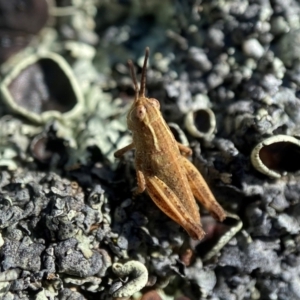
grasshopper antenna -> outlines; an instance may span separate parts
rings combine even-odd
[[[142,70],[141,81],[139,93],[139,97],[145,97],[146,81],[146,76],[147,64],[149,56],[149,47],[146,47],[145,51],[145,55],[144,62]]]
[[[132,61],[130,60],[128,60],[128,64],[130,72],[131,77],[133,82],[135,93],[135,101],[137,101],[139,97],[139,89],[136,77],[134,66]]]

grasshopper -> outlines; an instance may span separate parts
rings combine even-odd
[[[113,153],[117,159],[130,150],[135,149],[135,163],[138,185],[135,191],[136,195],[146,190],[153,201],[164,213],[184,228],[193,239],[200,240],[204,237],[205,233],[202,228],[200,221],[200,214],[195,198],[219,221],[223,221],[226,216],[225,212],[216,200],[202,176],[196,168],[186,157],[192,154],[192,150],[176,141],[170,129],[166,123],[160,111],[160,105],[159,101],[153,98],[148,98],[145,96],[147,63],[149,55],[149,48],[146,48],[139,89],[134,68],[132,61],[128,61],[129,67],[135,90],[135,98],[127,116],[127,121],[128,129],[132,131],[133,142],[125,147]]]

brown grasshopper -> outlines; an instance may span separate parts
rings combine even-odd
[[[133,103],[127,116],[128,129],[132,131],[133,139],[132,143],[114,153],[115,157],[119,158],[128,151],[135,148],[135,162],[138,185],[134,193],[141,193],[146,190],[151,198],[160,209],[172,219],[183,227],[193,239],[201,240],[205,235],[200,222],[200,218],[199,209],[195,201],[194,196],[218,221],[223,221],[226,216],[224,210],[217,202],[205,181],[194,165],[184,156],[192,155],[192,150],[176,141],[170,129],[161,114],[159,101],[153,98],[149,98],[145,97],[146,80],[146,71],[149,54],[149,48],[146,48],[144,62],[142,70],[140,90],[138,86],[132,61],[128,61],[129,66],[135,90],[135,98]]]

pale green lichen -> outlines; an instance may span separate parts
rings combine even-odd
[[[51,52],[46,52],[44,53],[39,53],[23,57],[19,62],[12,66],[10,71],[3,80],[0,85],[0,90],[3,101],[9,108],[12,112],[20,115],[35,123],[45,123],[52,119],[75,119],[82,111],[83,95],[71,68],[62,56],[56,54]],[[76,102],[71,110],[64,113],[54,110],[44,111],[40,113],[34,112],[20,105],[19,101],[16,101],[13,94],[10,89],[11,84],[28,68],[38,63],[43,60],[49,61],[63,72],[68,79],[71,87],[76,99]],[[44,97],[50,97],[46,94]]]
[[[207,253],[203,259],[203,261],[207,261],[220,252],[220,251],[242,228],[243,224],[241,220],[237,215],[227,212],[226,211],[226,216],[227,220],[230,219],[234,220],[235,222],[227,232],[221,236],[216,245],[213,246],[211,250]]]
[[[84,256],[84,257],[88,259],[92,257],[93,253],[93,252],[91,249],[91,241],[90,237],[87,236],[83,234],[82,230],[79,230],[76,236],[75,237],[79,243],[78,242],[77,249],[79,249],[81,251]]]
[[[122,277],[120,278],[130,276],[129,281],[123,286],[113,293],[113,298],[131,297],[135,293],[139,291],[147,284],[148,280],[148,271],[146,267],[141,263],[137,261],[130,261],[124,264],[118,263],[114,263],[112,266],[112,270],[117,276]]]
[[[285,154],[290,153],[286,150],[290,144],[298,151],[300,146],[300,141],[292,136],[286,135],[275,135],[265,139],[256,145],[253,149],[251,153],[251,162],[254,168],[258,171],[272,178],[279,178],[286,173],[286,170],[279,170],[283,167],[279,165]],[[264,156],[261,156],[261,153],[264,147],[266,148],[274,146],[273,150],[265,151]],[[276,159],[273,158],[275,152],[276,154]],[[276,148],[276,144],[281,146]],[[283,153],[285,149],[286,153]],[[285,145],[285,147],[282,146]]]

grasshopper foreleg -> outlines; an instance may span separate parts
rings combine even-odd
[[[142,160],[137,156],[136,155],[135,162],[136,168],[137,182],[138,186],[134,189],[134,195],[140,194],[141,193],[145,191],[146,187],[145,177],[142,171],[141,172],[141,168]]]
[[[126,152],[135,148],[134,143],[132,143],[118,150],[114,153],[114,156],[117,158],[119,158],[125,154]]]

